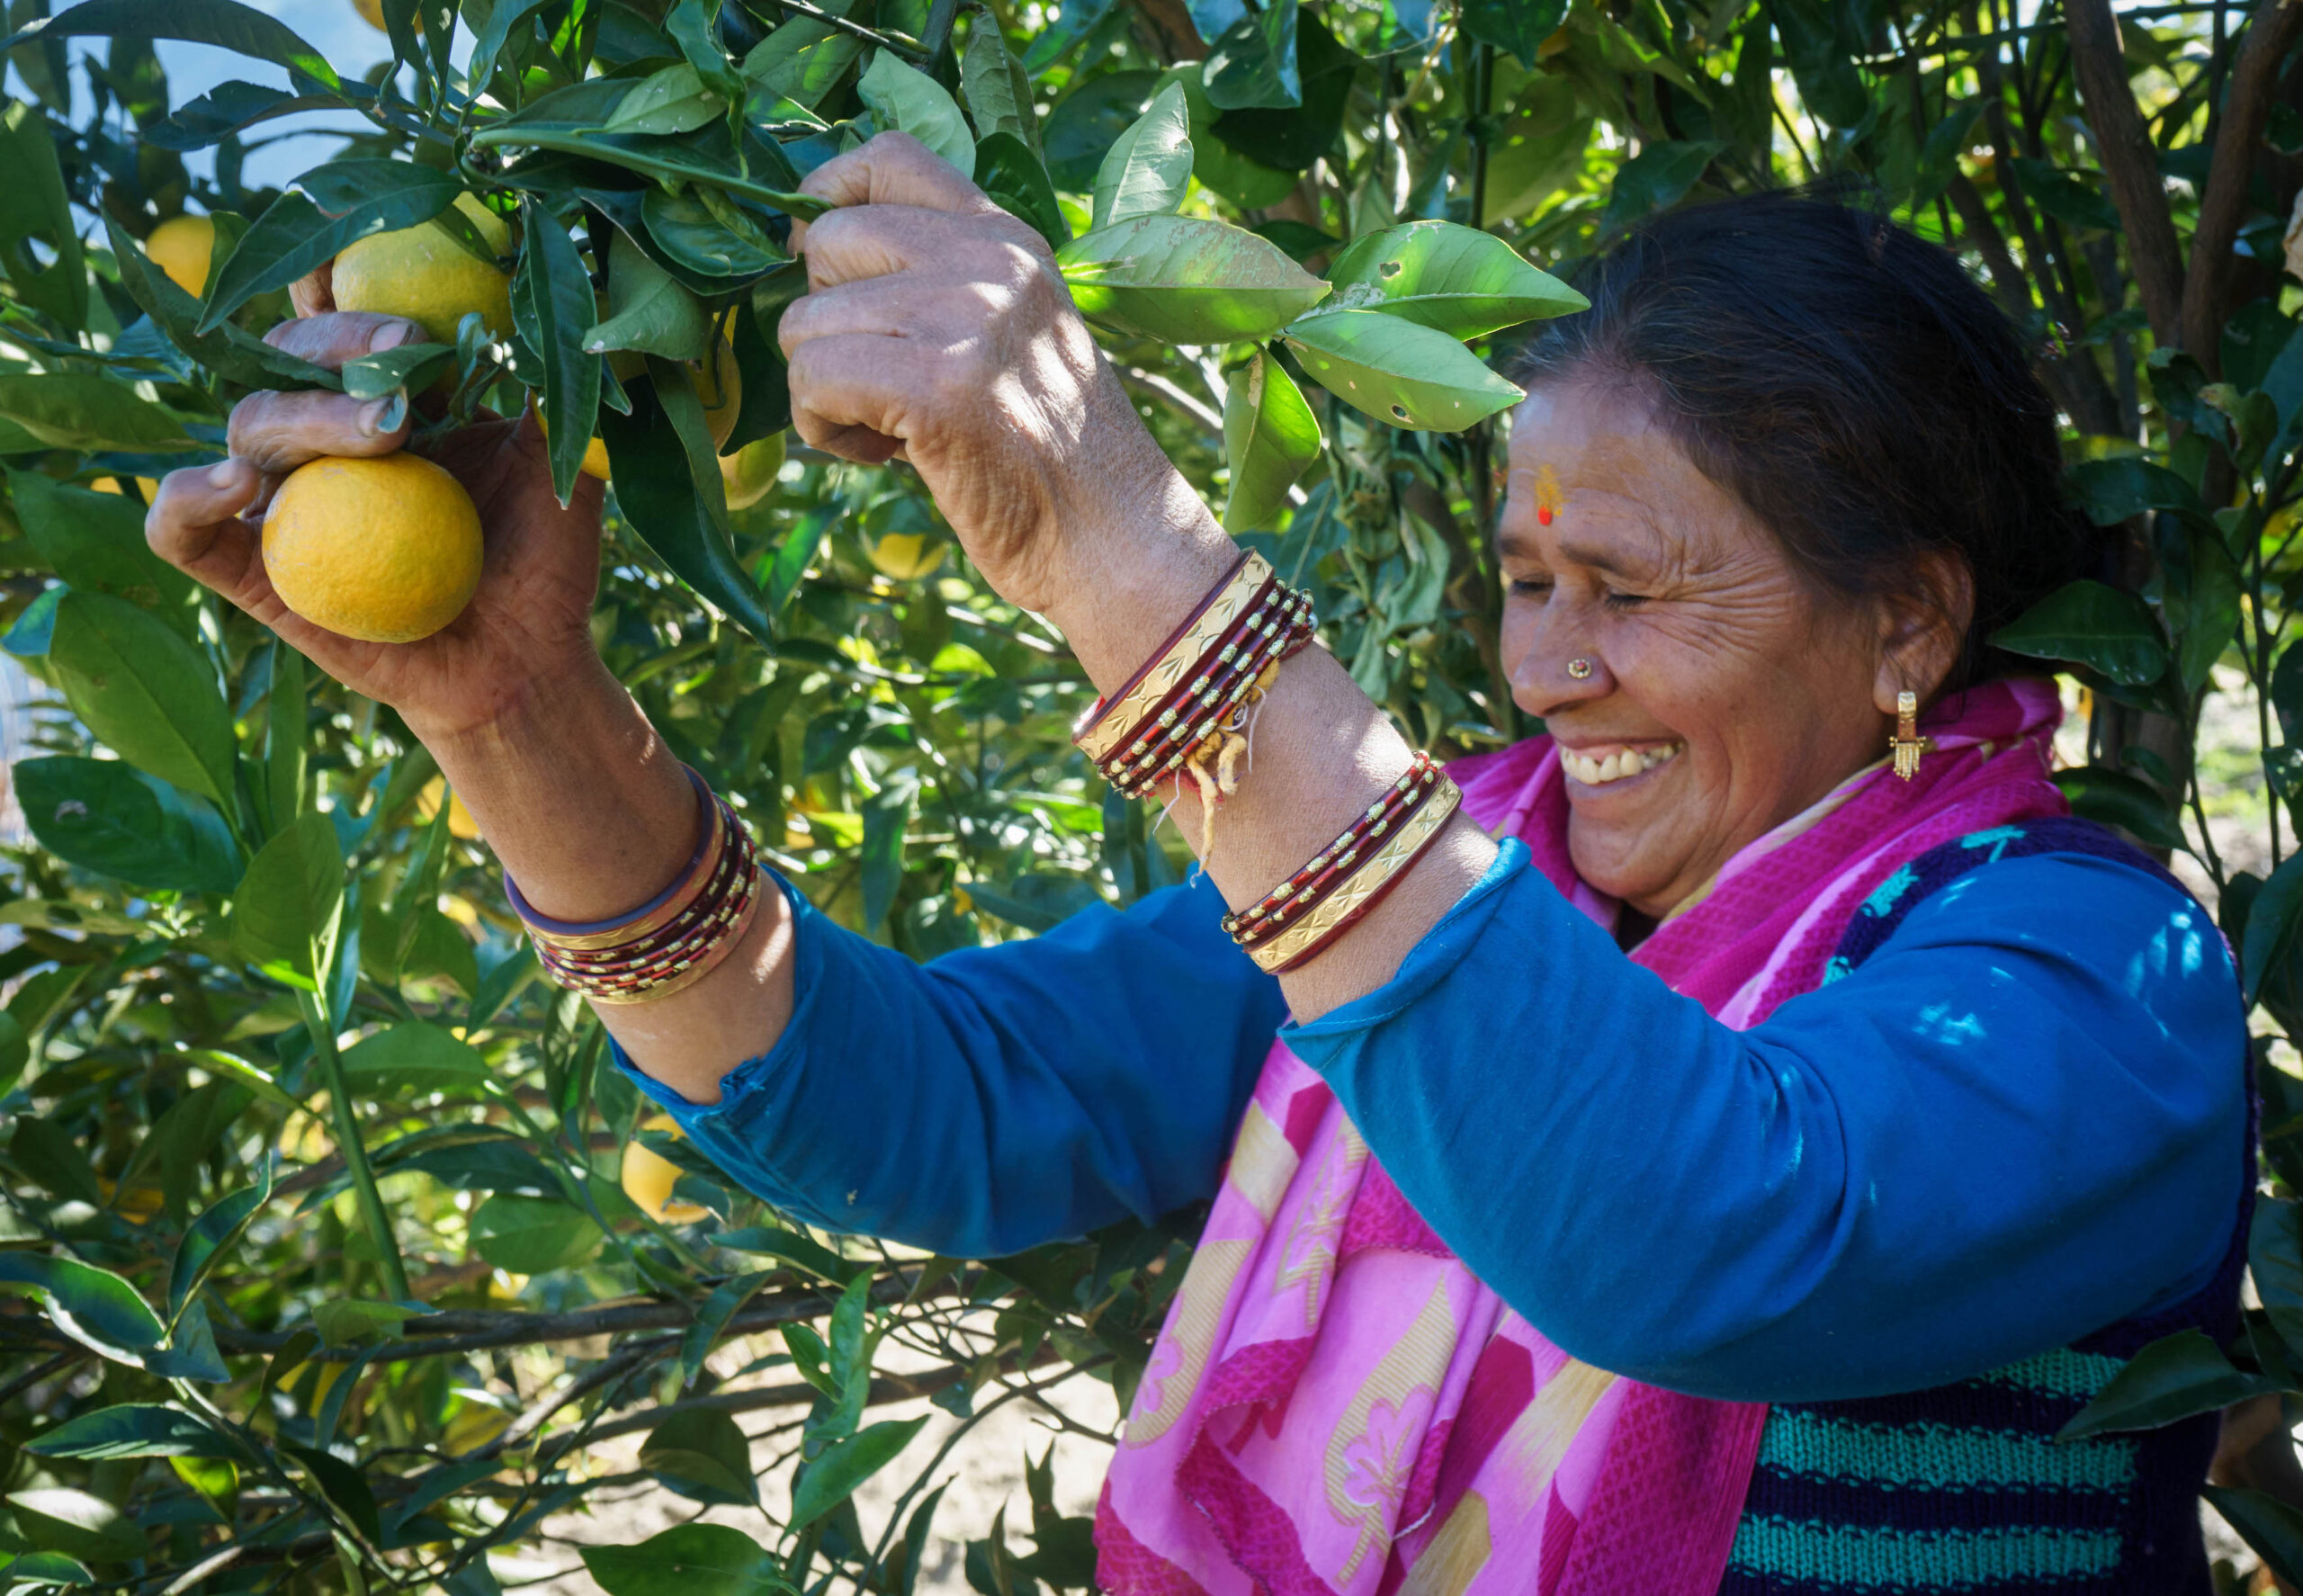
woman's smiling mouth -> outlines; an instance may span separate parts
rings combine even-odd
[[[1602,786],[1640,775],[1661,766],[1679,755],[1685,744],[1677,741],[1640,747],[1601,744],[1578,749],[1560,749],[1563,767],[1568,776],[1583,786]]]

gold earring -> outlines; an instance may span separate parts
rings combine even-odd
[[[1916,725],[1918,705],[1915,693],[1910,690],[1899,691],[1897,702],[1897,729],[1887,743],[1893,760],[1893,772],[1898,778],[1908,781],[1915,776],[1922,756],[1934,749],[1933,740],[1919,735]]]

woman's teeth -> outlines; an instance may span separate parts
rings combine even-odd
[[[1565,772],[1585,785],[1605,785],[1651,769],[1675,757],[1684,745],[1675,743],[1643,749],[1621,749],[1600,757],[1563,749],[1562,760]]]

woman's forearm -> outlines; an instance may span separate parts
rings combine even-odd
[[[629,694],[596,658],[542,692],[524,695],[496,719],[471,730],[430,734],[415,725],[519,890],[539,912],[563,919],[610,919],[648,901],[677,875],[696,845],[695,796],[684,771]],[[641,1069],[694,1102],[716,1101],[721,1077],[737,1063],[773,1047],[793,1009],[790,912],[780,892],[766,892],[742,943],[724,963],[695,984],[656,1002],[597,1008],[604,1023]]]

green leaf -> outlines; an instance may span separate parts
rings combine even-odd
[[[1148,70],[1128,70],[1096,76],[1074,86],[1052,110],[1043,130],[1044,151],[1050,177],[1058,188],[1084,193],[1091,188],[1103,157],[1122,132],[1142,114],[1159,83],[1160,74]]]
[[[2303,1582],[2303,1511],[2259,1489],[2203,1485],[2200,1493],[2279,1579],[2290,1585]]]
[[[1601,225],[1611,228],[1677,204],[1700,178],[1710,163],[1728,148],[1720,141],[1653,142],[1618,168]]]
[[[282,1450],[301,1466],[329,1502],[346,1517],[372,1546],[381,1539],[380,1520],[372,1492],[361,1470],[321,1449],[296,1444],[282,1438],[274,1442]],[[349,1388],[348,1383],[342,1380],[329,1396],[338,1400]]]
[[[41,1457],[98,1460],[153,1457],[184,1457],[243,1460],[246,1450],[197,1416],[166,1405],[125,1403],[81,1414],[23,1444],[23,1450]]]
[[[938,82],[884,49],[878,49],[855,87],[858,95],[871,109],[880,129],[901,131],[916,139],[968,178],[974,176],[975,139],[956,103]]]
[[[496,1073],[474,1048],[442,1027],[421,1021],[407,1021],[363,1038],[343,1054],[343,1064],[354,1087],[381,1098],[457,1089],[485,1090],[496,1085]]]
[[[1232,480],[1222,523],[1234,536],[1249,531],[1268,530],[1287,504],[1287,491],[1318,457],[1324,445],[1318,422],[1306,400],[1282,365],[1259,350],[1245,370],[1231,374],[1223,412],[1224,453]]]
[[[2243,581],[2240,572],[2220,537],[2198,532],[2192,534],[2187,589],[2179,596],[2171,590],[2165,599],[2175,636],[2177,674],[2187,694],[2197,694],[2209,681],[2211,668],[2235,640],[2241,619]]]
[[[675,1527],[635,1545],[618,1547],[580,1546],[579,1554],[591,1576],[609,1596],[778,1596],[793,1588],[779,1576],[775,1557],[741,1531],[721,1524],[692,1523]]]
[[[97,1583],[94,1575],[78,1561],[59,1552],[25,1552],[0,1565],[0,1583],[11,1587],[38,1588],[46,1586],[65,1587],[93,1585]]]
[[[66,1334],[109,1358],[132,1364],[162,1341],[166,1328],[129,1283],[113,1273],[69,1259],[18,1251],[0,1252],[0,1289],[21,1287],[44,1297],[50,1317]]]
[[[1568,0],[1459,0],[1458,25],[1468,38],[1508,52],[1530,72],[1537,67],[1539,47],[1564,21]]]
[[[66,486],[35,471],[9,471],[6,478],[13,504],[26,536],[56,572],[76,590],[115,595],[174,619],[193,592],[190,578],[152,553],[144,533],[145,507],[130,498]]]
[[[66,1487],[21,1490],[5,1497],[19,1532],[39,1550],[58,1553],[88,1563],[125,1562],[143,1557],[148,1549],[144,1531],[114,1504],[82,1490]]]
[[[804,1466],[793,1492],[790,1522],[795,1529],[811,1524],[847,1501],[864,1482],[894,1459],[927,1421],[927,1414],[908,1421],[883,1421],[832,1447]]]
[[[2164,673],[2170,659],[2159,626],[2141,597],[2084,578],[2058,589],[1991,637],[1994,646],[2021,655],[2082,664],[2122,686],[2141,686],[2155,683]]]
[[[773,626],[756,588],[736,558],[727,533],[712,518],[699,494],[699,481],[681,437],[653,382],[631,384],[632,414],[623,417],[603,406],[598,417],[601,435],[607,444],[617,501],[628,524],[674,573],[766,644],[773,640]],[[696,403],[681,371],[674,385],[691,406]]]
[[[313,1308],[312,1321],[324,1346],[332,1349],[352,1347],[370,1337],[390,1334],[404,1322],[421,1314],[419,1309],[399,1303],[336,1299],[321,1302]]]
[[[41,846],[71,864],[116,878],[143,891],[229,892],[239,879],[242,862],[238,848],[213,807],[121,761],[103,761],[74,756],[52,756],[21,761],[13,768],[16,789],[27,822]]]
[[[455,175],[408,162],[381,159],[346,159],[311,169],[295,181],[302,192],[283,193],[246,232],[223,265],[217,269],[197,330],[210,333],[257,294],[289,286],[360,239],[422,224],[447,211],[462,187]]]
[[[1493,372],[1453,337],[1411,321],[1374,311],[1341,311],[1303,318],[1282,335],[1313,379],[1367,415],[1397,426],[1444,432],[1459,431],[1519,401],[1523,391]]]
[[[1801,99],[1814,115],[1834,128],[1853,128],[1864,119],[1871,102],[1854,58],[1868,52],[1860,20],[1836,0],[1774,0],[1770,10]]]
[[[2250,1008],[2256,1002],[2271,973],[2286,965],[2296,943],[2299,928],[2303,928],[2303,855],[2294,855],[2282,863],[2262,885],[2252,901],[2240,940],[2243,993]]]
[[[2196,1414],[2218,1410],[2267,1389],[2265,1381],[2236,1369],[2211,1339],[2194,1328],[2149,1344],[2135,1356],[2058,1434],[2057,1440],[2072,1441],[2108,1433],[2159,1428]]]
[[[726,101],[705,87],[694,66],[683,63],[664,68],[647,78],[621,101],[605,126],[608,132],[667,136],[685,132],[704,126],[726,113]]]
[[[13,1015],[0,1009],[0,1096],[13,1089],[29,1062],[29,1042],[23,1024]]]
[[[728,225],[728,216],[748,222],[730,202],[725,208],[727,215],[717,214],[701,192],[674,194],[656,186],[646,193],[641,201],[642,220],[655,244],[677,265],[709,278],[757,279],[791,258],[753,227],[751,238]]]
[[[338,373],[345,392],[355,399],[369,400],[405,390],[421,393],[457,359],[457,350],[452,345],[419,341],[347,361]]]
[[[979,137],[979,162],[981,140],[1000,133],[1015,138],[1037,158],[1040,154],[1038,120],[1035,111],[1030,75],[1008,49],[996,20],[980,20],[971,29],[961,63],[962,88]]]
[[[620,231],[612,234],[609,249],[608,317],[584,335],[581,348],[595,354],[614,350],[631,350],[680,361],[702,359],[710,351],[712,321],[699,300]]]
[[[493,1266],[515,1273],[533,1275],[580,1264],[589,1259],[599,1246],[603,1233],[587,1214],[555,1198],[498,1194],[489,1197],[471,1215],[469,1233],[470,1250]]]
[[[757,1270],[738,1275],[718,1285],[697,1310],[694,1321],[683,1336],[680,1360],[683,1386],[693,1386],[705,1359],[730,1320],[775,1272],[769,1270]]]
[[[485,21],[475,24],[473,49],[466,67],[466,79],[476,92],[485,89],[494,77],[499,56],[513,30],[534,13],[544,0],[496,0],[484,10]]]
[[[32,106],[12,101],[0,107],[0,160],[10,175],[8,184],[0,184],[0,263],[27,302],[76,329],[86,324],[88,309],[88,274],[49,125]],[[27,246],[36,238],[49,253],[44,264]]]
[[[1182,68],[1187,94],[1194,94],[1193,135],[1204,154],[1195,171],[1204,182],[1250,207],[1276,203],[1314,161],[1335,152],[1361,58],[1338,40],[1316,14],[1307,10],[1299,16],[1296,43],[1300,105],[1224,106],[1207,94],[1205,85],[1217,67],[1213,57],[1197,69]],[[1436,154],[1443,165],[1450,147],[1445,136],[1434,129],[1431,151],[1420,155],[1418,164],[1429,170]],[[1207,161],[1205,146],[1229,151],[1236,159],[1230,163]],[[1263,193],[1251,192],[1265,184],[1275,185]]]
[[[1057,251],[1058,265],[1081,313],[1121,333],[1171,343],[1204,344],[1262,339],[1297,318],[1326,295],[1329,285],[1305,273],[1275,246],[1251,233],[1212,220],[1160,214],[1134,217],[1084,234]]]
[[[216,145],[257,123],[303,112],[345,108],[348,103],[344,95],[333,94],[305,94],[237,80],[227,80],[176,108],[166,120],[149,124],[141,131],[144,142],[163,148],[184,153]]]
[[[1100,229],[1132,217],[1174,212],[1183,203],[1194,167],[1187,97],[1181,85],[1172,83],[1155,95],[1146,112],[1116,140],[1099,166],[1092,197],[1091,227]]]
[[[0,374],[0,417],[14,422],[46,446],[89,453],[109,451],[140,453],[185,450],[196,446],[180,422],[164,408],[139,398],[130,387],[101,376],[77,372]]]
[[[1589,308],[1584,296],[1530,265],[1503,240],[1486,232],[1445,221],[1417,221],[1358,238],[1335,259],[1327,275],[1334,290],[1313,314],[1348,309],[1379,310],[1435,329],[1458,339],[1469,341],[1526,320],[1575,312]]]
[[[206,334],[198,329],[203,308],[201,300],[176,285],[107,214],[103,220],[119,269],[121,285],[167,340],[188,357],[233,382],[253,388],[336,388],[341,382],[336,373],[279,349],[228,320]],[[218,241],[218,263],[228,257],[220,235]]]
[[[2258,1197],[2250,1231],[2248,1264],[2256,1292],[2281,1338],[2291,1348],[2303,1349],[2303,1206],[2293,1200],[2266,1197]]]
[[[276,19],[236,0],[170,0],[157,4],[149,0],[85,0],[56,16],[37,21],[0,43],[0,55],[33,40],[70,37],[162,38],[212,46],[290,68],[332,89],[342,86],[340,76],[318,51]]]
[[[678,1494],[705,1504],[752,1505],[757,1499],[748,1439],[731,1414],[719,1408],[697,1408],[670,1413],[652,1430],[640,1454],[640,1466],[655,1475],[659,1483]]]
[[[222,803],[235,791],[234,740],[230,717],[207,659],[184,638],[150,613],[120,597],[69,591],[58,603],[49,653],[73,709],[101,740],[149,774]]]
[[[1303,103],[1302,85],[1297,58],[1298,0],[1273,0],[1260,11],[1241,15],[1212,41],[1205,67],[1205,83],[1211,102],[1219,108],[1294,107]]]
[[[978,144],[976,181],[990,200],[1038,231],[1053,250],[1061,250],[1072,238],[1042,159],[1018,139],[1004,131],[986,135]]]
[[[2173,807],[2155,787],[2134,776],[2101,767],[2083,767],[2057,772],[2053,779],[2080,817],[2125,829],[2146,847],[2190,851]]]
[[[564,506],[571,498],[596,423],[601,385],[600,358],[583,348],[583,336],[595,313],[594,290],[570,235],[532,197],[523,199],[523,254],[514,282],[513,300],[515,326],[546,368],[542,415],[548,428],[555,495]]]
[[[2070,475],[2091,519],[2098,525],[2113,525],[2149,510],[2161,509],[2204,516],[2204,507],[2191,482],[2164,467],[2137,456],[2080,462]]]
[[[885,920],[901,883],[904,840],[918,786],[910,780],[893,779],[863,804],[864,835],[859,855],[864,929],[874,937],[883,936]]]
[[[866,1269],[865,1265],[843,1258],[812,1239],[784,1230],[753,1225],[713,1237],[714,1245],[730,1251],[781,1259],[835,1284],[847,1287]]]
[[[783,22],[745,58],[741,75],[756,86],[752,100],[786,98],[804,108],[813,108],[844,81],[863,48],[863,41],[850,34],[836,31],[813,18],[793,17]]]
[[[328,942],[341,910],[345,888],[345,857],[334,825],[326,815],[307,812],[282,828],[254,856],[235,896],[231,931],[236,946],[251,962],[262,966],[280,966],[310,979],[313,944]]]
[[[180,1317],[202,1282],[244,1232],[248,1223],[272,1195],[273,1164],[268,1154],[260,1165],[257,1182],[215,1201],[185,1231],[175,1253],[169,1275],[169,1314],[172,1323]]]

